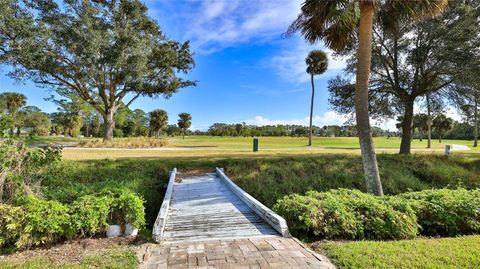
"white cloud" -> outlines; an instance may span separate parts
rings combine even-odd
[[[284,120],[278,119],[269,119],[262,116],[257,116],[252,119],[243,120],[246,124],[261,126],[268,125],[278,125],[280,124],[285,125],[289,124],[294,125],[303,125],[305,126],[309,124],[309,118],[307,115],[305,118],[297,119]],[[340,125],[344,124],[347,120],[347,116],[339,114],[333,111],[328,111],[321,115],[315,115],[313,118],[313,125],[319,126],[330,125]]]
[[[238,0],[206,0],[204,1],[175,1],[176,5],[171,5],[167,1],[163,1],[163,8],[168,8],[168,10],[158,10],[165,16],[167,11],[169,16],[175,16],[175,28],[180,24],[183,30],[180,38],[186,40],[191,40],[195,51],[201,53],[211,53],[229,47],[236,47],[242,44],[248,43],[269,41],[273,39],[278,39],[300,12],[301,0],[272,0],[260,1]],[[151,14],[158,14],[154,9]]]
[[[291,43],[287,45],[277,54],[262,60],[262,65],[275,70],[280,77],[288,81],[298,83],[304,82],[310,80],[310,76],[306,72],[306,68],[305,59],[310,51],[314,49],[322,49],[328,54],[329,62],[327,73],[315,77],[318,78],[316,79],[334,76],[341,70],[345,68],[346,64],[344,59],[336,58],[333,57],[333,51],[324,47],[323,45],[310,45],[306,43],[301,39],[298,38],[296,42]]]

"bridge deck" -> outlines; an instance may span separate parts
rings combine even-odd
[[[163,236],[165,242],[194,241],[209,239],[220,239],[249,238],[258,236],[279,235],[274,229],[260,217],[224,184],[216,174],[213,173],[202,176],[198,176],[185,178],[180,182],[175,182]]]

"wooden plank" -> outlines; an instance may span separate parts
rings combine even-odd
[[[261,217],[268,223],[278,232],[284,237],[291,237],[288,228],[286,221],[282,217],[275,213],[267,207],[254,198],[239,187],[230,179],[224,174],[223,169],[217,167],[216,171],[219,176],[230,189],[244,202],[256,213]]]
[[[170,173],[170,177],[162,204],[155,222],[152,233],[153,233],[153,240],[156,242],[160,242],[163,238],[163,232],[165,227],[168,214],[168,211],[170,206],[174,183],[177,171],[175,167]]]
[[[180,182],[174,182],[173,187],[172,196],[165,227],[164,232],[163,240],[167,242],[187,241],[204,239],[227,238],[243,238],[255,236],[270,236],[279,234],[263,219],[259,216],[225,184],[223,180],[214,173],[201,176],[185,178]]]

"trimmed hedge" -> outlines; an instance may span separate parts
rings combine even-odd
[[[306,235],[313,234],[322,238],[331,239],[365,239],[380,240],[412,238],[419,234],[427,235],[451,236],[480,233],[480,190],[467,190],[463,189],[453,190],[443,189],[414,192],[393,196],[378,197],[355,190],[339,189],[326,192],[309,191],[303,196],[295,194],[284,197],[278,200],[273,209],[286,218],[290,228],[293,233]]]
[[[377,240],[413,238],[417,235],[418,230],[415,213],[411,206],[402,203],[396,198],[383,199],[363,193],[357,190],[340,189],[327,192],[310,191],[304,196],[294,194],[280,199],[274,207],[274,210],[285,217],[293,233],[312,233],[323,238],[332,239],[373,239]]]
[[[455,190],[447,189],[441,189],[439,190],[427,190],[419,192],[406,193],[399,196],[405,199],[411,200],[417,215],[422,235],[428,235],[453,236],[480,233],[480,189],[474,190],[459,189]]]
[[[118,191],[101,193],[97,196],[91,195],[82,196],[69,205],[50,200],[44,200],[31,196],[27,197],[20,202],[19,207],[0,203],[0,248],[7,252],[18,249],[27,249],[33,246],[48,244],[67,238],[78,238],[103,234],[109,224],[118,224],[122,225],[127,222],[140,229],[145,223],[143,200],[128,190]]]

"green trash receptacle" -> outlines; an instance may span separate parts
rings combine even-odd
[[[259,145],[259,141],[258,138],[253,138],[253,152],[257,152],[258,150]]]

